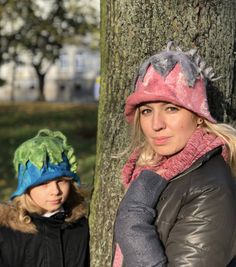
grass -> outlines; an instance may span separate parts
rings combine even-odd
[[[91,185],[93,181],[95,161],[96,143],[97,113],[97,104],[51,103],[41,103],[35,102],[33,103],[0,103],[0,146],[1,150],[0,157],[0,200],[6,200],[15,189],[17,181],[15,175],[12,161],[15,149],[23,142],[29,138],[33,137],[39,129],[48,128],[52,130],[60,130],[66,135],[70,144],[74,147],[78,160],[78,173],[82,180],[82,184]]]

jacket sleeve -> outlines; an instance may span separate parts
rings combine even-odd
[[[7,260],[5,259],[4,258],[3,253],[3,249],[2,249],[4,246],[4,242],[4,238],[1,231],[0,232],[0,265],[1,267],[5,267],[9,266],[9,261],[8,263],[4,262]],[[5,247],[9,247],[7,246],[5,246]],[[1,226],[0,228],[1,230]]]
[[[236,211],[235,206],[235,197],[233,197],[232,190],[220,185],[210,185],[203,188],[193,189],[186,198],[180,211],[179,211],[177,219],[169,234],[165,247],[165,251],[168,258],[168,267],[180,266],[191,267],[210,267],[208,266],[220,267],[227,266],[232,258],[232,249],[235,236]]]
[[[154,223],[156,216],[155,208],[157,204],[160,195],[166,186],[168,182],[157,174],[151,171],[146,170],[141,172],[138,178],[131,184],[119,206],[115,223],[115,239],[121,249],[124,259],[125,266],[132,267],[162,267],[166,266],[166,257]]]

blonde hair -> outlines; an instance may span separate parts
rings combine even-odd
[[[29,195],[29,194],[25,193],[25,194],[15,197],[12,201],[12,205],[15,206],[18,213],[18,218],[20,223],[28,227],[32,233],[36,233],[37,231],[36,227],[32,222],[30,215],[30,213],[36,213],[40,215],[44,214],[45,210],[40,207],[33,201]],[[65,208],[68,209],[68,217],[64,220],[69,223],[70,223],[86,215],[87,211],[86,205],[84,199],[85,191],[80,188],[75,181],[71,181],[70,188],[70,192],[68,198],[64,204]]]
[[[135,112],[134,121],[131,133],[131,141],[130,145],[125,152],[129,153],[134,150],[139,150],[139,158],[137,162],[137,165],[141,166],[148,165],[154,165],[156,162],[155,157],[156,153],[154,151],[145,139],[145,137],[142,131],[140,123],[140,112],[138,107]]]
[[[212,133],[221,138],[224,142],[226,146],[228,153],[228,158],[227,160],[230,167],[233,175],[236,176],[236,129],[231,126],[231,125],[223,123],[218,123],[214,124],[206,120],[204,120],[203,127],[208,131],[206,132]]]
[[[139,150],[140,154],[139,158],[136,164],[140,166],[147,165],[154,165],[156,162],[156,157],[155,159],[156,154],[149,144],[146,141],[140,125],[140,112],[138,107],[135,112],[134,121],[131,134],[131,143],[125,153],[129,153],[134,150]],[[208,133],[214,134],[219,137],[223,140],[226,146],[228,153],[228,163],[231,169],[232,174],[236,177],[236,130],[231,125],[223,123],[212,123],[204,119],[202,126]]]

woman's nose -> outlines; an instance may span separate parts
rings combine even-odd
[[[164,118],[160,112],[154,112],[152,119],[152,129],[155,131],[159,131],[165,128],[165,122]]]

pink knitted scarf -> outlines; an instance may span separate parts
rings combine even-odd
[[[203,128],[197,128],[182,151],[170,157],[157,157],[157,161],[155,165],[149,166],[137,166],[136,163],[139,157],[139,152],[137,149],[133,151],[126,163],[122,171],[122,181],[126,189],[132,181],[139,175],[142,170],[152,170],[158,173],[161,169],[161,176],[167,180],[170,180],[174,177],[188,169],[195,161],[208,152],[212,150],[217,147],[222,146],[222,155],[227,162],[227,150],[224,142],[221,138],[214,135],[206,132]],[[116,244],[115,257],[114,255],[113,267],[122,267],[123,256],[118,244]]]
[[[217,147],[221,146],[223,147],[222,154],[225,160],[227,160],[227,153],[226,149],[225,144],[221,138],[214,135],[206,132],[203,128],[197,128],[193,134],[184,148],[179,153],[167,158],[167,157],[158,158],[156,164],[149,166],[135,166],[139,156],[139,151],[135,150],[130,156],[125,165],[122,171],[122,180],[125,187],[126,187],[139,175],[142,170],[152,170],[158,173],[158,170],[161,170],[161,176],[167,180],[169,180],[188,169],[195,161],[208,152]]]

